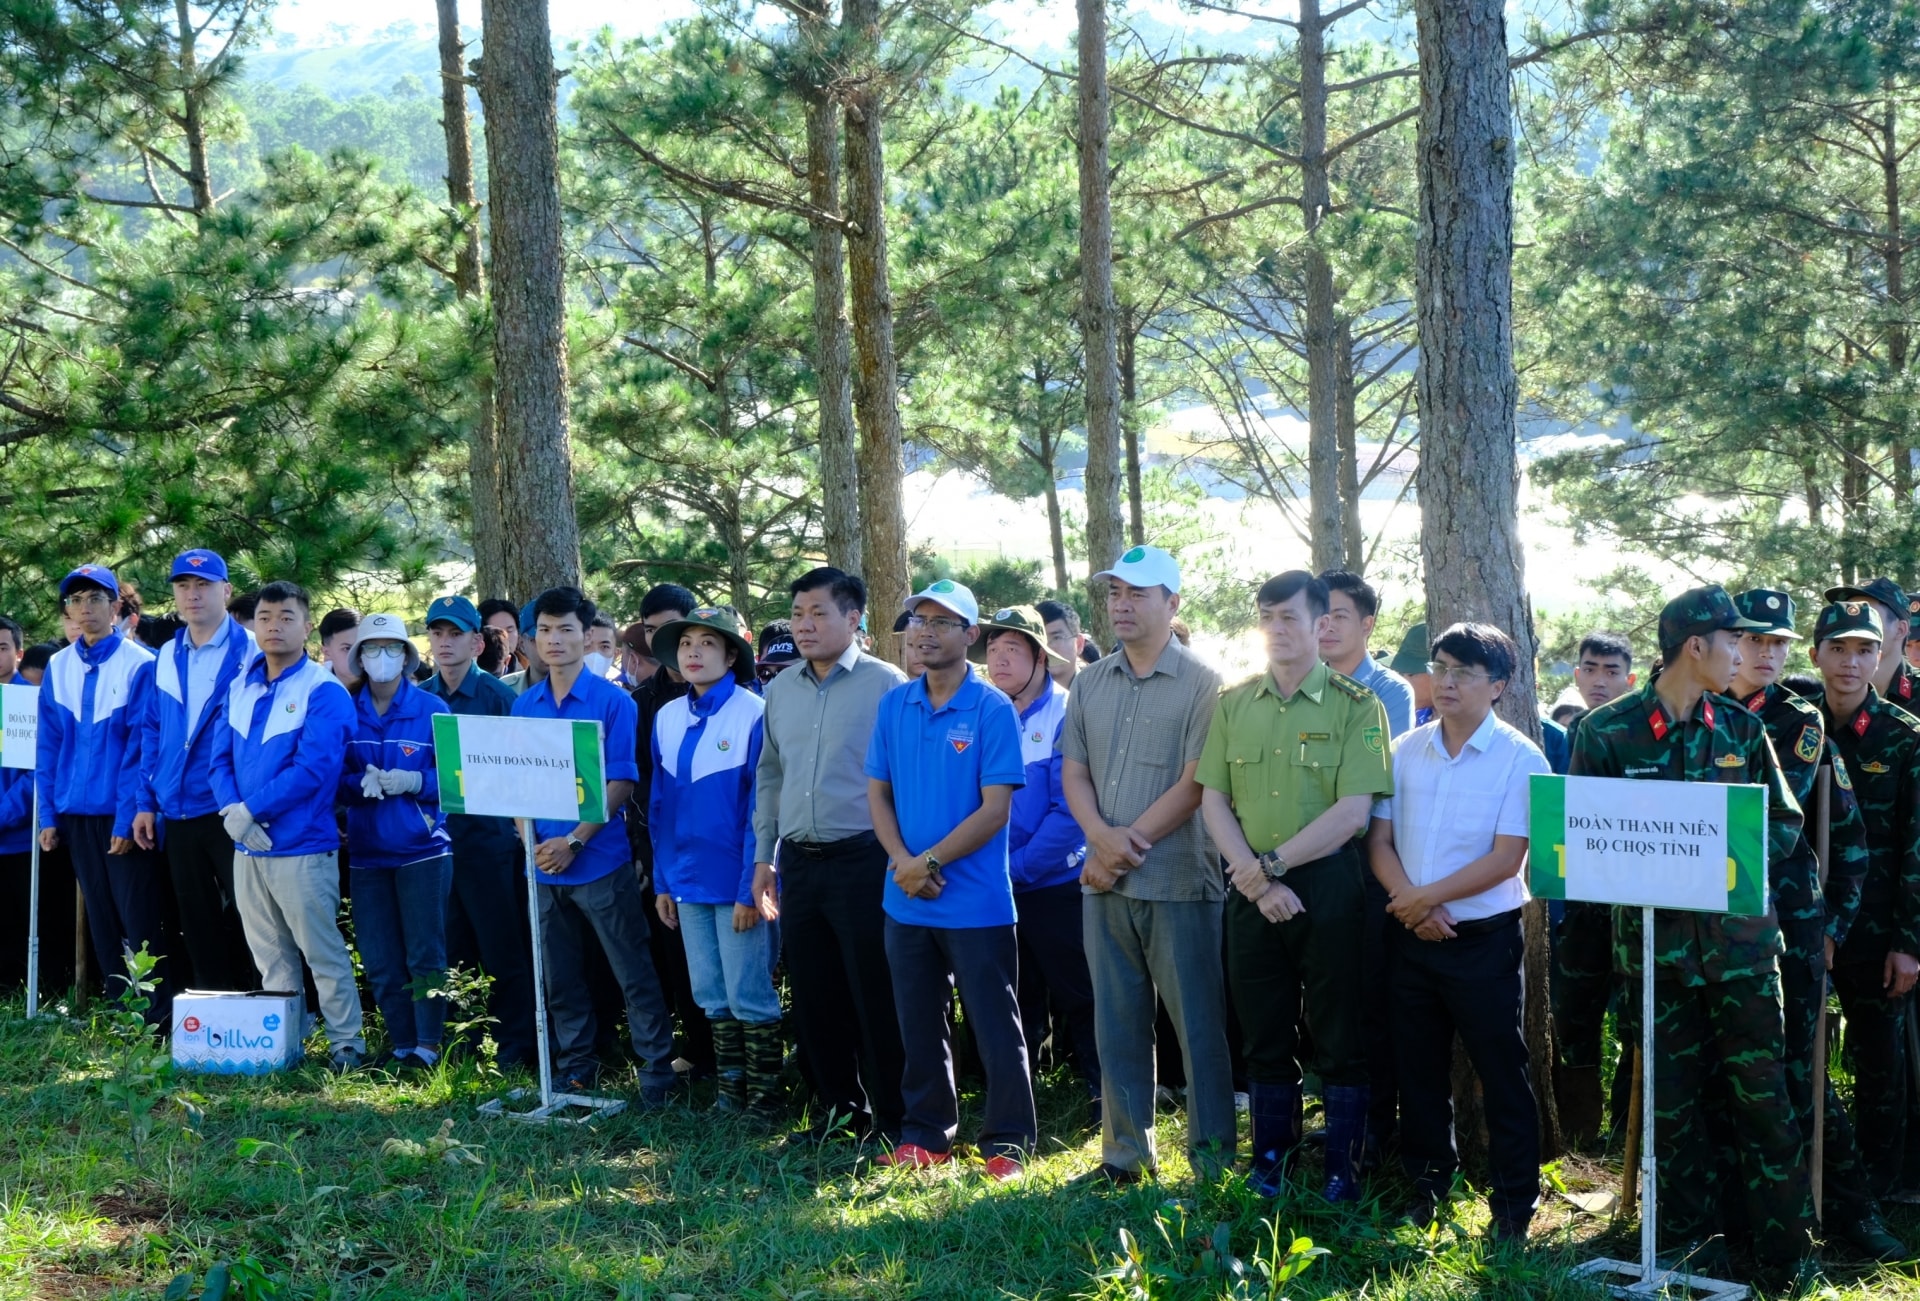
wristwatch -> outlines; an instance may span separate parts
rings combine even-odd
[[[943,884],[941,869],[942,863],[929,851],[923,855],[923,861],[932,880],[937,884]]]
[[[1286,874],[1290,866],[1286,860],[1275,850],[1256,856],[1255,862],[1269,880],[1279,880]]]
[[[566,843],[570,853],[577,857],[585,849],[585,842],[579,840],[576,836],[570,835],[566,838]]]

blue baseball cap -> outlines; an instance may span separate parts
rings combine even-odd
[[[431,603],[425,617],[425,622],[429,627],[436,622],[449,622],[467,633],[480,631],[481,622],[476,608],[469,599],[462,595],[453,594],[440,597]]]
[[[903,606],[903,613],[911,614],[921,601],[931,601],[959,616],[970,626],[978,624],[979,612],[976,598],[966,586],[949,579],[939,579],[921,591],[906,599]]]
[[[184,551],[174,558],[168,581],[189,577],[197,577],[213,582],[229,581],[228,569],[223,558],[212,550],[195,548]]]
[[[119,585],[113,572],[104,566],[85,564],[71,572],[61,581],[58,594],[64,599],[76,585],[87,583],[103,588],[116,599],[119,595]]]

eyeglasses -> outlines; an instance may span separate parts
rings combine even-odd
[[[111,599],[107,593],[95,589],[68,594],[63,600],[63,605],[68,608],[107,605]]]
[[[942,632],[965,629],[968,625],[964,621],[937,616],[929,617],[914,614],[907,617],[907,628],[917,629],[930,627]]]
[[[1482,671],[1459,666],[1450,666],[1428,661],[1425,667],[1435,682],[1469,684],[1488,679],[1490,675]]]

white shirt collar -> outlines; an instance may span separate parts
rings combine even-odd
[[[1484,753],[1492,744],[1499,727],[1500,720],[1494,710],[1490,709],[1481,724],[1468,739],[1461,753],[1462,757],[1470,749]],[[1448,754],[1444,741],[1442,720],[1436,718],[1430,725],[1432,733],[1430,743],[1435,753],[1442,761],[1451,762],[1461,757]]]

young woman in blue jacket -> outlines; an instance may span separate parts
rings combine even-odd
[[[446,1007],[443,988],[446,970],[445,915],[451,884],[451,841],[440,806],[433,750],[432,715],[448,711],[442,700],[412,684],[421,659],[398,615],[376,614],[362,619],[347,658],[356,717],[340,782],[340,799],[347,806],[354,928],[365,971],[391,1041],[387,1066],[409,1073],[432,1067],[441,1053]]]

